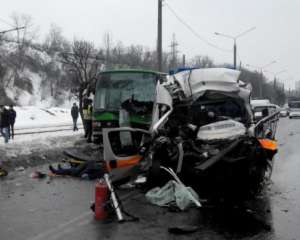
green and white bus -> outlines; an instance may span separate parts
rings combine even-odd
[[[157,81],[164,81],[166,74],[154,71],[142,70],[123,69],[121,70],[116,70],[104,71],[100,73],[97,79],[95,90],[93,121],[93,136],[95,141],[100,140],[102,135],[102,128],[112,128],[124,126],[128,126],[136,128],[149,129],[151,122],[153,106],[153,102],[155,98],[155,93]]]

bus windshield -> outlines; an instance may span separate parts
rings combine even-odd
[[[157,75],[155,73],[135,72],[109,72],[100,74],[100,78],[98,79],[96,87],[95,100],[94,104],[95,110],[119,110],[120,108],[124,108],[130,112],[136,112],[139,110],[143,110],[147,112],[152,110],[153,103],[155,94],[156,84]]]
[[[300,109],[300,101],[290,101],[288,104],[289,108],[293,108]]]

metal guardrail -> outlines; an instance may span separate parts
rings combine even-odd
[[[276,129],[277,131],[277,126],[280,116],[280,111],[277,111],[270,115],[269,115],[262,119],[257,122],[254,128],[255,134],[256,137],[260,138],[264,138],[275,139]]]
[[[33,128],[19,129],[15,129],[15,133],[14,134],[15,136],[20,135],[27,135],[36,134],[49,133],[53,132],[68,131],[73,131],[73,126],[71,125],[62,125],[60,126],[43,127]],[[82,129],[82,127],[78,127],[78,129]],[[67,127],[69,128],[66,128]]]
[[[57,128],[62,127],[68,127],[73,126],[72,123],[68,123],[70,124],[62,124],[54,125],[56,124],[50,125],[43,125],[36,127],[24,126],[26,127],[17,127],[13,128],[17,131],[18,129],[18,131],[32,129],[39,129],[52,128],[59,127]],[[81,122],[77,124],[77,126],[81,126],[83,125]]]

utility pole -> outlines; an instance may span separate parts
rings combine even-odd
[[[238,69],[236,67],[236,61],[237,55],[236,57],[237,53],[236,40],[236,38],[234,38],[234,45],[233,49],[234,59],[234,69]]]
[[[182,60],[182,67],[185,67],[186,57],[185,53],[184,55],[183,53]]]
[[[162,72],[162,1],[164,0],[158,0],[158,26],[157,43],[157,57],[158,71],[161,72]]]
[[[104,39],[104,44],[106,49],[104,50],[106,50],[105,57],[105,62],[106,68],[110,68],[111,67],[110,56],[111,40],[110,34],[108,31],[106,34],[105,32]]]
[[[177,52],[178,54],[177,48],[178,44],[176,40],[175,33],[173,33],[173,38],[170,46],[171,48],[171,53],[172,59],[171,64],[171,68],[173,68],[173,69],[177,67]]]

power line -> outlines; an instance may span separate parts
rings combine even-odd
[[[40,52],[44,52],[48,54],[49,54],[49,51],[46,49],[42,47],[38,46],[38,44],[31,43],[26,41],[24,42],[22,42],[10,39],[4,38],[0,40],[8,43],[23,44],[28,47]],[[72,52],[70,52],[62,51],[57,49],[53,51],[59,54],[64,55],[76,56],[76,54]],[[87,58],[92,59],[104,61],[105,59],[105,58],[95,55],[94,56],[90,56]]]
[[[233,51],[231,50],[225,49],[218,46],[212,43],[207,40],[197,32],[187,23],[180,17],[179,16],[175,11],[169,4],[165,2],[165,4],[167,7],[173,14],[177,19],[179,21],[189,30],[199,39],[211,47],[212,47],[221,51],[230,53]]]
[[[0,30],[0,34],[4,34],[9,32],[21,30],[26,28],[24,27],[17,27],[12,29],[1,31]]]

